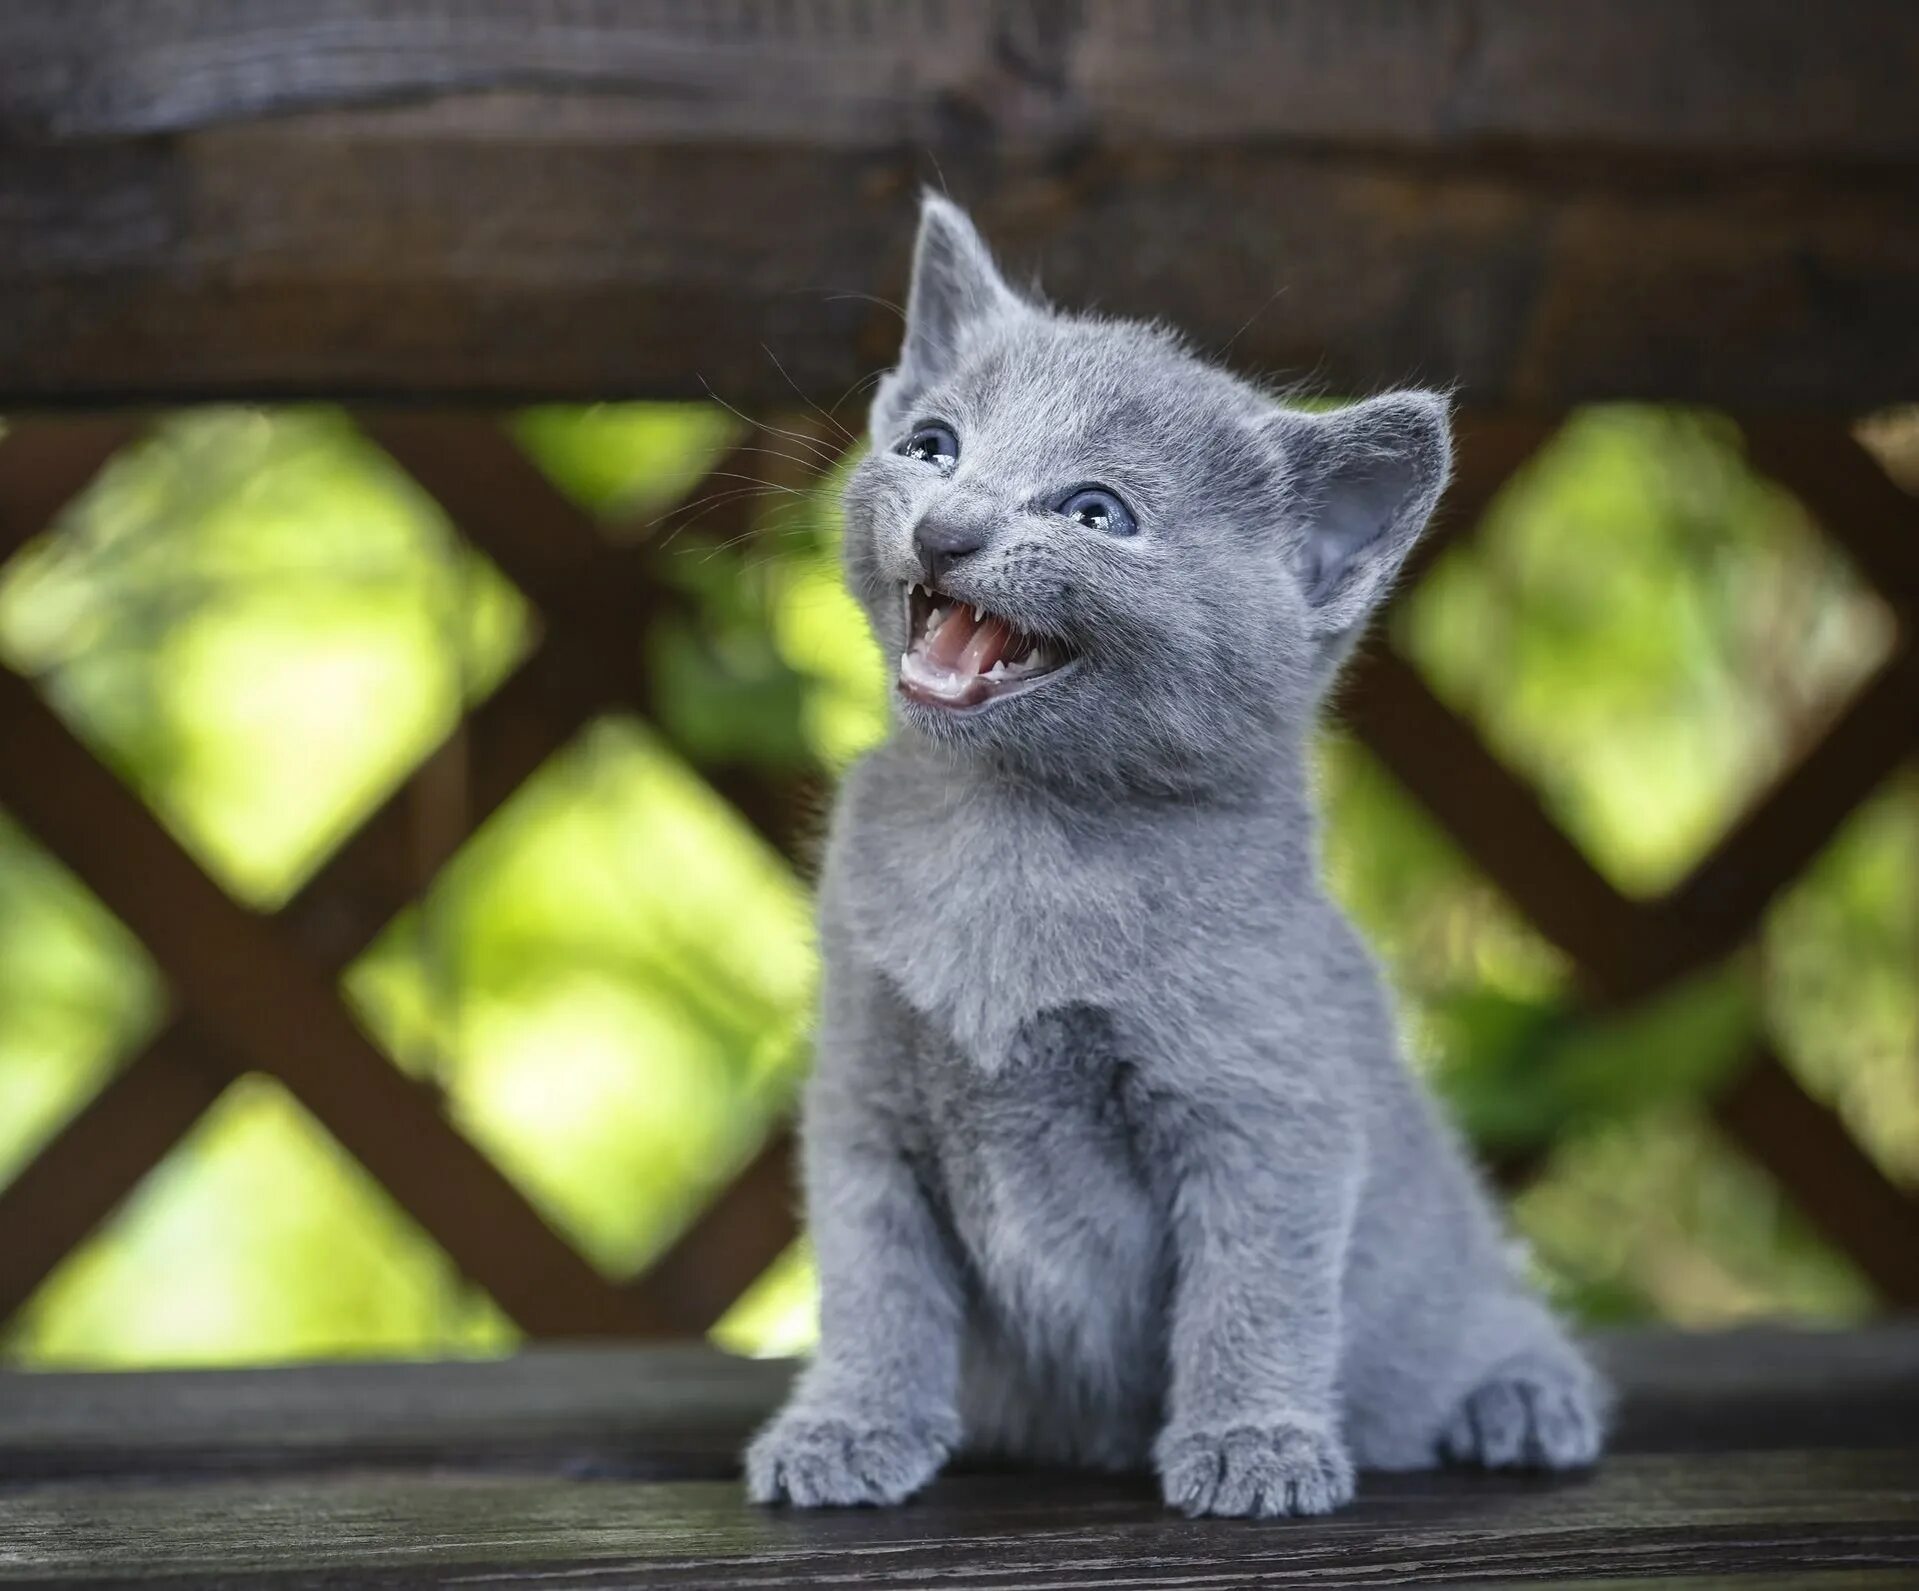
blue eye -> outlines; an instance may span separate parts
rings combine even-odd
[[[959,456],[959,443],[953,431],[944,424],[930,423],[917,428],[898,449],[903,456],[933,465],[943,470],[952,468]]]
[[[1116,494],[1102,487],[1088,486],[1074,489],[1058,506],[1056,512],[1090,530],[1113,536],[1131,536],[1137,532],[1137,523],[1131,511]]]

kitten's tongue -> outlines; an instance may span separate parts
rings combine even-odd
[[[994,615],[978,615],[964,603],[944,607],[935,628],[914,640],[901,660],[900,677],[902,688],[921,699],[952,707],[973,706],[993,693],[998,670],[1008,650],[1022,645],[1021,638],[1008,622]]]
[[[976,619],[972,609],[963,604],[955,604],[937,631],[925,642],[923,650],[928,659],[943,669],[965,674],[983,675],[1000,661],[1012,638],[1011,626],[993,614]]]

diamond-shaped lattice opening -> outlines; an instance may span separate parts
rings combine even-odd
[[[1732,424],[1700,413],[1612,406],[1578,413],[1501,494],[1477,536],[1445,556],[1395,615],[1394,637],[1444,699],[1473,719],[1496,751],[1537,786],[1550,811],[1621,888],[1645,894],[1670,886],[1765,785],[1794,760],[1889,649],[1894,629],[1885,607],[1792,497],[1749,471]]]
[[[194,1364],[274,1361],[370,1354],[414,1355],[498,1351],[518,1336],[489,1300],[471,1288],[380,1188],[278,1084],[250,1077],[233,1086],[113,1220],[64,1263],[19,1316],[9,1338],[13,1354],[36,1365]]]
[[[712,1340],[727,1351],[759,1357],[799,1356],[811,1351],[818,1341],[818,1281],[810,1241],[800,1237],[738,1299],[712,1331]]]
[[[1564,1006],[1571,977],[1565,959],[1535,932],[1380,764],[1355,739],[1330,733],[1321,741],[1318,779],[1326,810],[1325,862],[1329,885],[1385,962],[1403,1006],[1413,1054],[1448,1094],[1476,1137],[1497,1147],[1527,1143],[1552,1124],[1531,1118],[1525,1102],[1502,1096],[1502,1079],[1510,1069],[1501,1060]]]
[[[94,1094],[158,1022],[165,991],[143,948],[93,896],[15,825],[0,816],[0,1184],[4,1184]]]
[[[525,604],[494,568],[451,533],[431,501],[342,417],[326,411],[215,411],[182,413],[115,459],[52,529],[0,572],[0,658],[40,680],[51,701],[223,884],[253,905],[275,905],[450,728],[461,705],[487,693],[525,646]]]
[[[1750,977],[1741,964],[1716,968],[1623,1011],[1594,1011],[1578,997],[1566,960],[1539,937],[1362,746],[1342,736],[1329,736],[1322,747],[1320,780],[1328,806],[1327,857],[1330,884],[1382,955],[1404,1003],[1411,1045],[1476,1145],[1495,1164],[1527,1164],[1557,1138],[1702,1098],[1743,1062],[1758,1034],[1758,1017]]]
[[[1678,1106],[1568,1138],[1555,1149],[1546,1173],[1514,1202],[1514,1217],[1545,1283],[1572,1315],[1593,1324],[1657,1318],[1700,1328],[1780,1315],[1829,1322],[1863,1318],[1875,1307],[1872,1290],[1847,1259],[1812,1231],[1780,1188],[1730,1146],[1694,1108]]]
[[[1836,1110],[1855,1140],[1890,1178],[1919,1193],[1919,768],[1909,767],[1855,814],[1796,884],[1777,901],[1765,920],[1762,947],[1766,1012],[1782,1058],[1810,1094]]]
[[[800,1066],[814,964],[805,893],[788,868],[713,791],[634,723],[600,722],[544,767],[443,871],[419,910],[408,912],[350,973],[349,987],[372,1029],[407,1069],[439,1078],[455,1118],[560,1230],[609,1275],[630,1275],[663,1249],[757,1148],[771,1121],[785,1110]]]
[[[594,516],[614,540],[642,539],[700,481],[745,429],[741,421],[715,403],[632,403],[540,406],[519,412],[511,433],[532,460],[568,498]],[[715,490],[745,489],[750,482],[715,482]]]
[[[876,741],[883,729],[886,673],[861,614],[843,588],[839,572],[840,492],[853,450],[822,415],[799,417],[821,437],[772,430],[755,437],[733,467],[706,478],[746,430],[741,420],[717,405],[625,404],[524,410],[512,429],[518,443],[561,492],[596,515],[610,538],[651,543],[649,578],[671,585],[685,600],[682,610],[656,621],[647,641],[653,707],[677,742],[705,761],[789,768],[809,764],[840,768]]]

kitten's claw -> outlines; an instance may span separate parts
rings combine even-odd
[[[745,1456],[747,1491],[752,1502],[766,1504],[785,1502],[800,1507],[880,1505],[896,1504],[921,1489],[937,1472],[950,1452],[950,1440],[929,1425],[878,1425],[865,1420],[788,1413],[780,1415],[754,1439]]]
[[[1603,1440],[1603,1417],[1589,1377],[1581,1368],[1528,1358],[1508,1364],[1469,1395],[1441,1437],[1441,1450],[1448,1460],[1491,1468],[1571,1469],[1589,1466],[1598,1459]]]
[[[1191,1516],[1269,1517],[1325,1514],[1352,1500],[1355,1477],[1350,1459],[1336,1435],[1299,1425],[1282,1424],[1265,1427],[1243,1426],[1216,1432],[1196,1432],[1162,1438],[1157,1454],[1165,1501]]]

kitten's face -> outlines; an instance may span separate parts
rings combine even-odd
[[[858,466],[848,488],[848,576],[897,672],[897,712],[909,729],[949,745],[1020,752],[1048,764],[1204,758],[1228,747],[1235,732],[1265,723],[1301,693],[1309,659],[1297,595],[1282,577],[1277,541],[1269,534],[1284,492],[1245,398],[1232,383],[1145,329],[1032,314],[974,337],[952,371],[876,420],[874,451]]]
[[[1310,713],[1317,688],[1424,520],[1444,473],[1444,410],[1425,398],[1358,406],[1343,423],[1288,411],[1148,327],[1054,315],[1010,293],[966,219],[942,201],[927,201],[900,366],[882,384],[872,412],[873,452],[856,468],[847,489],[846,575],[896,673],[896,713],[905,730],[961,752],[988,755],[1036,776],[1187,787],[1247,762]],[[1410,413],[1417,443],[1438,425],[1437,478],[1392,467],[1406,450],[1391,446]]]

